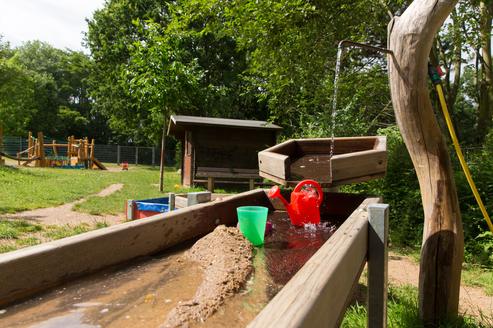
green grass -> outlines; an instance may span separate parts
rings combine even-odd
[[[395,287],[390,286],[388,296],[388,306],[387,310],[388,320],[388,327],[392,327],[399,328],[403,327],[414,328],[419,328],[423,327],[419,319],[417,299],[418,299],[417,289],[411,286]],[[366,306],[360,304],[356,304],[349,307],[345,314],[341,327],[354,328],[367,326],[367,311]],[[439,326],[442,328],[450,328],[454,327],[458,328],[489,327],[491,322],[481,323],[473,318],[460,316],[462,317],[444,323]]]
[[[0,239],[17,239],[21,235],[27,233],[31,233],[43,230],[41,226],[37,224],[32,224],[25,221],[13,220],[6,221],[0,221]]]
[[[76,206],[76,210],[93,214],[117,214],[123,212],[126,199],[142,199],[154,197],[164,197],[158,190],[159,176],[158,168],[139,166],[127,171],[68,170],[47,168],[22,168],[0,167],[0,214],[11,213],[39,208],[56,206],[79,199],[88,197],[87,201]],[[165,192],[183,192],[201,190],[180,187],[180,175],[175,171],[166,170],[165,175]],[[119,191],[107,197],[92,196],[108,186],[117,183],[123,183],[124,187]]]
[[[86,170],[74,170],[30,168],[22,168],[0,167],[0,207],[0,214],[5,213],[11,213],[38,208],[49,207],[59,205],[79,199],[89,194],[95,193],[114,182],[117,178],[119,172],[106,172]]]
[[[490,268],[484,268],[474,265],[464,265],[462,273],[462,283],[469,286],[473,286],[482,288],[486,294],[492,296],[493,294],[493,270]]]
[[[112,183],[123,183],[124,185],[122,189],[106,197],[91,196],[84,202],[75,206],[75,210],[97,215],[106,214],[118,214],[123,212],[125,207],[125,201],[128,199],[141,199],[161,197],[167,196],[161,193],[158,186],[159,180],[159,170],[146,167],[139,167],[132,170],[116,173],[117,179]],[[176,193],[203,190],[198,188],[185,188],[180,185],[180,174],[176,172],[165,172],[164,187],[165,185],[165,192],[174,192]]]
[[[47,226],[43,234],[47,239],[55,240],[64,238],[76,235],[82,233],[87,232],[94,229],[88,224],[81,224],[74,226],[67,225],[61,226]]]

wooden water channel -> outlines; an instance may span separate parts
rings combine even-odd
[[[217,225],[224,224],[230,226],[236,225],[236,207],[246,205],[268,206],[271,210],[279,209],[281,205],[269,200],[264,190],[259,189],[236,195],[220,201],[198,205],[145,219],[130,222],[35,246],[0,255],[0,306],[5,306],[27,299],[73,279],[88,274],[147,255],[157,253],[184,242],[211,232]],[[379,198],[366,198],[360,195],[330,193],[325,196],[328,201],[321,209],[322,214],[344,220],[339,228],[270,302],[250,324],[251,327],[311,327],[315,324],[330,327],[336,327],[342,318],[364,266],[368,261],[369,275],[369,299],[370,327],[382,326],[385,319],[386,279],[386,234],[387,206],[380,204]]]

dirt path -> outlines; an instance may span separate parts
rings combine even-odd
[[[74,225],[78,225],[83,223],[92,224],[103,221],[110,225],[120,223],[124,221],[124,216],[108,215],[103,216],[95,215],[73,211],[73,206],[84,202],[87,198],[83,198],[76,201],[55,207],[36,209],[3,216],[8,219],[13,219],[24,220],[47,225],[63,225],[67,224]],[[106,197],[123,188],[123,184],[119,183],[117,184],[113,184],[99,192],[96,196],[101,197]]]
[[[460,294],[460,302],[459,309],[462,314],[471,315],[480,318],[484,317],[489,318],[493,318],[493,296],[489,296],[480,288],[461,285]],[[409,284],[418,287],[419,271],[419,264],[404,256],[400,256],[393,253],[389,254],[388,273],[389,282],[390,282],[396,285],[402,285]]]

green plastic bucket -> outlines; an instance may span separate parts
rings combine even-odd
[[[255,246],[263,245],[267,219],[268,211],[268,207],[256,206],[243,206],[237,208],[238,219],[241,233]]]

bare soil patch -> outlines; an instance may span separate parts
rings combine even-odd
[[[493,296],[488,296],[481,288],[462,285],[460,292],[459,311],[463,314],[473,316],[480,318],[493,318]],[[407,257],[397,255],[392,253],[389,254],[388,273],[389,282],[390,282],[396,285],[412,285],[418,288],[419,276],[419,264]]]

